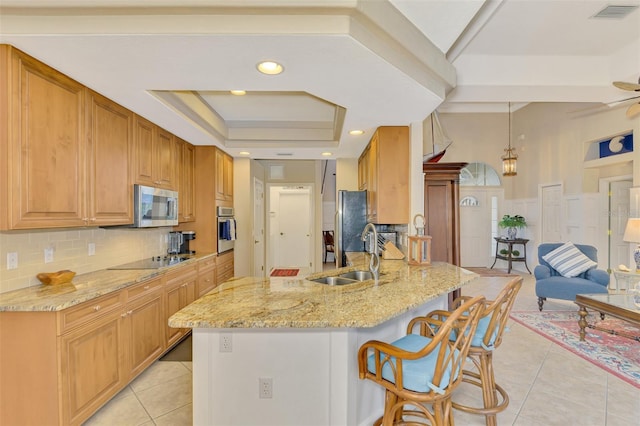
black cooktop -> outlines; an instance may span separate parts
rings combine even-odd
[[[181,255],[167,255],[165,256],[157,256],[150,258],[106,268],[112,270],[124,270],[147,269],[157,269],[163,267],[175,265],[189,259],[189,256]]]

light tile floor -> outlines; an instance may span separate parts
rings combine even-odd
[[[508,391],[510,402],[508,408],[498,415],[498,424],[503,425],[530,426],[576,425],[587,426],[640,426],[640,391],[632,386],[511,320],[508,331],[494,356],[494,368],[498,383]],[[191,384],[191,362],[158,361],[88,420],[86,425],[172,425],[192,425]],[[480,278],[464,289],[463,293],[470,295],[482,294],[491,300],[506,283],[505,278]],[[535,281],[531,275],[525,274],[523,285],[514,305],[514,310],[536,310]],[[479,401],[480,395],[474,387],[462,384],[455,394],[460,401]],[[456,411],[455,420],[458,425],[484,425],[483,418]],[[572,310],[577,308],[570,302],[548,300],[544,309]]]

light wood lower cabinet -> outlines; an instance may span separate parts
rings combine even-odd
[[[183,265],[166,274],[165,279],[165,291],[166,297],[167,317],[169,317],[194,301],[197,297],[197,282],[198,278],[197,269],[197,264]],[[170,346],[180,341],[185,334],[190,330],[184,329],[172,328],[165,324],[167,332],[167,341]]]
[[[167,341],[165,331],[165,325],[167,318],[164,307],[164,294],[162,284],[162,280],[159,278],[141,285],[148,288],[146,293],[142,296],[128,303],[125,309],[125,314],[124,318],[125,324],[126,353],[128,357],[125,361],[128,377],[133,378],[154,362],[163,352],[167,346]]]
[[[201,297],[213,289],[217,286],[216,271],[216,259],[212,257],[198,262],[198,287],[197,291],[198,297]]]
[[[124,386],[127,378],[125,365],[124,346],[124,329],[120,311],[114,311],[84,326],[59,337],[60,345],[60,373],[62,396],[62,405],[61,410],[62,424],[80,424]]]
[[[58,312],[0,312],[0,382],[0,424],[77,425],[82,423],[166,351],[172,345],[167,343],[167,320],[172,313],[165,306],[166,290],[164,277],[160,276]],[[194,262],[192,292],[195,296],[196,265]],[[186,287],[180,287],[187,294]]]
[[[219,255],[216,262],[217,274],[217,285],[221,284],[234,276],[234,251],[229,251]]]

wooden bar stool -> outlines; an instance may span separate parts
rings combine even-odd
[[[385,395],[384,415],[373,424],[388,426],[396,424],[421,424],[416,419],[426,419],[433,425],[454,425],[451,397],[453,391],[463,378],[462,369],[474,335],[484,308],[484,297],[478,296],[463,302],[454,312],[447,312],[447,318],[443,321],[436,318],[418,317],[411,320],[407,329],[407,335],[390,344],[378,341],[368,341],[361,346],[358,353],[359,378],[371,380],[385,388]],[[414,327],[419,329],[419,334],[413,334]],[[455,330],[466,330],[462,333],[456,333]],[[451,340],[452,332],[456,336]]]
[[[485,415],[486,426],[497,425],[497,419],[496,414],[504,410],[508,406],[509,400],[507,392],[496,383],[492,363],[493,351],[501,344],[502,338],[513,304],[522,284],[522,277],[517,277],[507,284],[493,301],[486,300],[483,315],[479,322],[475,335],[472,340],[468,355],[478,370],[478,373],[463,369],[463,381],[481,387],[484,406],[480,408],[466,406],[452,401],[453,408],[468,413]],[[466,296],[461,296],[454,301],[453,307],[460,306],[470,298]]]

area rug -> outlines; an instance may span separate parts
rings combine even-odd
[[[509,274],[506,270],[500,269],[494,269],[482,267],[462,267],[465,269],[473,272],[481,276],[488,277],[510,277],[515,275],[513,274]]]
[[[299,269],[280,269],[276,268],[271,272],[270,276],[274,277],[283,276],[295,276],[299,273]]]
[[[601,321],[598,313],[589,313],[587,319],[589,326],[586,330],[585,342],[579,340],[578,312],[577,311],[513,311],[510,316],[515,321],[545,337],[575,354],[640,389],[640,343],[633,338],[640,336],[640,329],[624,321],[609,317]],[[629,336],[616,335],[602,330],[609,330]],[[590,328],[595,325],[598,329]]]

